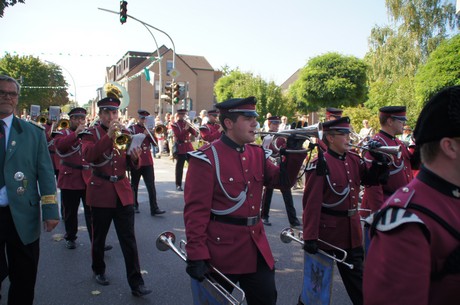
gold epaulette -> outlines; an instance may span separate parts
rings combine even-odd
[[[57,201],[56,194],[52,194],[54,195],[45,195],[41,196],[41,203],[44,204],[57,204]]]

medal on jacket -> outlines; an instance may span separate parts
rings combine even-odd
[[[25,191],[25,188],[21,186],[22,187],[18,187],[17,190],[17,194],[19,195],[23,195]]]
[[[24,178],[25,177],[23,173],[21,172],[16,172],[14,175],[14,179],[17,181],[22,181]]]

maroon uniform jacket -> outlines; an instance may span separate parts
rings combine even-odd
[[[138,163],[139,167],[144,166],[152,166],[153,164],[153,160],[150,148],[151,148],[151,144],[152,144],[156,146],[150,135],[146,135],[146,136],[141,145],[142,152],[139,158]],[[143,134],[145,130],[145,127],[141,125],[137,124],[135,124],[128,128],[132,135],[141,133]],[[154,134],[155,133],[151,133],[157,144],[158,140]]]
[[[365,189],[362,206],[363,209],[369,209],[373,212],[378,211],[385,201],[389,197],[398,189],[408,184],[413,178],[413,174],[410,160],[411,154],[403,143],[398,139],[389,135],[381,130],[380,132],[375,135],[373,139],[378,141],[385,146],[401,146],[401,158],[394,157],[394,161],[390,165],[390,173],[389,178],[386,184],[377,186],[367,187]],[[364,158],[372,160],[373,159],[368,152]]]
[[[359,213],[357,213],[358,205],[358,198],[361,182],[367,174],[367,167],[363,160],[357,155],[351,152],[341,156],[329,150],[323,154],[330,172],[325,176],[318,176],[316,171],[317,159],[313,160],[306,169],[306,178],[303,200],[303,240],[315,240],[320,239],[343,249],[350,249],[362,246],[362,232]],[[343,216],[329,215],[335,212],[342,213],[346,213],[351,216]],[[325,250],[330,250],[332,249],[319,242],[319,247]],[[333,212],[326,214],[326,209]]]
[[[77,136],[74,132],[68,129],[65,129],[56,134],[54,138],[54,142],[56,150],[56,154],[60,160],[60,171],[58,179],[58,188],[62,189],[77,190],[82,190],[86,189],[86,184],[89,180],[91,173],[89,165],[86,161],[82,153],[81,144],[81,138]]]
[[[114,148],[112,139],[107,134],[105,128],[99,125],[91,128],[87,131],[92,135],[83,135],[82,142],[83,154],[93,171],[88,184],[86,196],[88,206],[110,208],[115,208],[117,203],[117,198],[120,198],[121,202],[124,206],[134,204],[134,196],[128,179],[125,174],[128,162],[133,166],[139,167],[130,162],[125,150],[119,150]],[[112,176],[116,181],[112,182],[104,178],[97,176],[96,173],[107,177]],[[129,131],[123,130],[124,133]]]
[[[459,304],[460,296],[460,274],[451,274],[439,279],[432,279],[431,276],[441,271],[446,259],[453,250],[460,246],[460,242],[449,233],[436,221],[425,214],[411,208],[410,204],[417,204],[432,211],[445,221],[458,232],[460,232],[460,193],[458,187],[451,184],[422,167],[416,178],[406,186],[397,191],[385,204],[397,208],[387,210],[386,216],[376,222],[376,234],[372,237],[370,247],[366,259],[363,284],[364,292],[364,303],[369,305],[384,304],[400,305],[413,304],[450,305]]]
[[[48,151],[50,152],[50,156],[53,163],[53,166],[55,170],[59,170],[59,164],[60,160],[55,151],[55,146],[53,136],[54,136],[52,131],[51,129],[53,125],[51,124],[46,124],[44,125],[45,129],[46,137],[48,144]]]
[[[248,144],[241,148],[224,135],[221,139],[204,146],[198,150],[190,153],[189,166],[186,179],[184,196],[185,200],[184,214],[187,242],[186,248],[188,259],[193,260],[207,260],[223,273],[232,274],[243,274],[256,272],[257,262],[257,251],[261,253],[270,268],[274,268],[274,261],[262,222],[259,220],[255,225],[247,226],[234,225],[210,220],[211,210],[224,210],[235,206],[235,202],[227,198],[217,178],[218,174],[223,187],[230,197],[236,197],[246,190],[246,197],[241,207],[232,212],[227,216],[246,218],[260,215],[262,191],[264,185],[276,188],[280,186],[280,169],[267,159],[266,151],[259,146]],[[293,185],[304,158],[304,154],[291,154],[287,159],[288,184]],[[217,173],[217,161],[213,156],[213,146],[218,157],[219,170]]]
[[[185,154],[190,151],[193,151],[194,149],[191,142],[189,138],[190,134],[194,136],[197,136],[197,132],[191,127],[187,129],[184,128],[188,125],[185,121],[181,120],[182,121],[178,121],[171,125],[172,130],[173,130],[175,141],[178,145],[178,154]]]
[[[202,139],[207,142],[210,143],[220,138],[222,134],[219,130],[221,126],[220,124],[216,123],[209,123],[209,122],[204,125],[200,126],[199,131],[200,129],[200,134]]]

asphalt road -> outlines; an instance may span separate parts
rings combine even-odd
[[[79,217],[79,235],[76,249],[72,250],[67,249],[62,238],[65,231],[62,223],[51,233],[42,232],[40,260],[35,299],[35,305],[93,305],[154,304],[191,305],[192,301],[189,278],[185,271],[185,263],[171,251],[160,252],[154,244],[159,234],[165,231],[172,231],[176,236],[177,241],[185,238],[183,219],[183,193],[175,191],[174,174],[174,163],[163,155],[163,159],[155,159],[156,188],[160,207],[166,211],[165,215],[150,217],[148,205],[148,196],[142,181],[139,190],[140,214],[136,214],[136,234],[141,266],[146,286],[153,289],[153,293],[141,298],[133,297],[127,282],[123,258],[113,225],[109,233],[107,243],[113,245],[113,250],[106,252],[105,261],[107,266],[106,275],[110,282],[110,286],[101,286],[94,282],[91,268],[90,245],[83,219],[82,208]],[[266,232],[276,261],[276,281],[278,292],[278,305],[295,305],[302,288],[303,272],[303,251],[298,243],[283,244],[279,237],[282,229],[289,226],[280,191],[275,191],[270,213],[271,226],[266,227]],[[336,305],[341,304],[346,305],[351,304],[336,269],[335,268],[331,304]],[[302,191],[296,189],[293,193],[298,216],[301,220],[301,203]],[[6,304],[8,280],[3,282],[1,304]]]

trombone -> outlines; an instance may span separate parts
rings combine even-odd
[[[341,263],[345,265],[349,268],[352,269],[354,268],[353,264],[352,264],[345,262],[345,261],[347,257],[347,252],[344,250],[324,241],[320,239],[318,239],[318,241],[330,247],[343,253],[343,257],[340,259],[335,256],[328,253],[320,249],[319,248],[318,252],[332,259],[338,263]],[[294,230],[291,228],[286,228],[282,230],[280,234],[280,238],[283,243],[289,243],[294,240],[302,245],[304,244],[304,241],[299,237],[301,236],[303,232],[301,231],[298,232],[298,236],[295,236]]]
[[[204,287],[214,290],[222,300],[221,304],[227,305],[237,305],[242,304],[245,298],[245,294],[243,290],[229,279],[223,274],[219,270],[212,266],[210,266],[213,271],[234,287],[233,294],[229,292],[224,288],[210,275],[206,275],[205,280]],[[187,257],[185,250],[183,248],[187,243],[183,240],[180,241],[180,247],[178,248],[174,245],[175,239],[174,233],[166,231],[159,235],[156,241],[156,246],[158,250],[162,251],[166,251],[170,249],[176,254],[183,260],[186,261]]]

